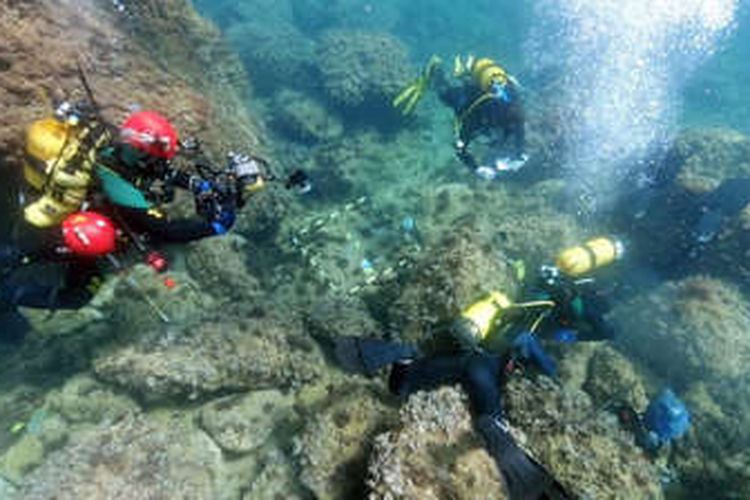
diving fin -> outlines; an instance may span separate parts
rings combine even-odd
[[[477,429],[484,439],[487,451],[493,456],[501,473],[511,500],[535,500],[539,499],[562,500],[568,500],[572,498],[547,470],[532,458],[520,447],[516,444],[505,422],[498,417],[487,415],[480,415],[476,422]]]
[[[377,339],[348,336],[343,336],[335,338],[335,356],[341,368],[348,372],[372,375],[380,369],[397,361],[416,357],[418,353],[417,349],[411,345]]]

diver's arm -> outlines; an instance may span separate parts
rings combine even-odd
[[[200,218],[173,220],[169,220],[166,216],[157,211],[117,207],[117,213],[129,227],[137,233],[145,233],[153,241],[163,243],[185,243],[216,235],[217,231],[212,223]]]

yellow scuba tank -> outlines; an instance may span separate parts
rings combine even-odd
[[[497,323],[506,311],[512,307],[512,303],[508,296],[498,291],[494,291],[481,300],[467,307],[461,314],[461,320],[471,325],[471,329],[477,341],[481,341],[485,339],[492,330],[494,325]]]
[[[24,208],[24,219],[32,225],[41,228],[52,227],[62,222],[64,218],[79,209],[87,196],[92,177],[92,171],[96,158],[96,150],[108,140],[108,135],[104,132],[98,137],[91,137],[93,128],[76,123],[50,118],[35,121],[29,128],[26,137],[26,157],[24,167],[24,176],[30,187],[41,196]]]
[[[481,58],[474,61],[471,70],[473,79],[483,92],[489,92],[494,83],[499,83],[506,86],[510,79],[508,73],[492,60],[487,58]]]
[[[619,240],[609,237],[599,237],[590,240],[581,245],[564,250],[557,256],[555,264],[560,271],[569,276],[576,277],[586,274],[592,271],[609,265],[615,261],[621,258],[624,253],[624,246]]]

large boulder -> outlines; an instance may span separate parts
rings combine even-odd
[[[536,382],[526,379],[514,379],[507,387],[505,400],[508,407],[509,420],[524,431],[526,439],[519,439],[575,498],[663,498],[658,467],[646,457],[634,442],[633,436],[626,433],[621,429],[614,415],[597,410],[584,392],[577,389],[562,389],[548,379],[542,377]]]
[[[136,345],[126,345],[105,351],[94,362],[95,373],[100,379],[117,386],[148,402],[203,398],[212,394],[264,389],[298,387],[319,377],[322,363],[321,355],[315,343],[301,336],[302,327],[294,319],[260,318],[233,322],[208,322],[192,329],[153,338]]]
[[[750,338],[746,335],[750,328],[750,311],[744,297],[734,286],[714,278],[698,276],[674,282],[668,282],[614,310],[614,317],[624,333],[619,340],[624,349],[655,373],[678,387],[686,387],[698,380],[719,381],[736,378],[744,373],[750,357]]]
[[[412,76],[405,47],[396,39],[386,34],[351,31],[332,30],[325,33],[319,42],[317,50],[317,66],[322,76],[323,89],[328,98],[341,107],[349,109],[364,107],[379,109],[385,109],[390,106],[390,101],[404,86]]]
[[[371,498],[440,499],[445,498],[466,499],[479,498],[506,499],[504,489],[494,461],[483,448],[481,441],[474,431],[465,399],[461,392],[451,388],[444,388],[437,391],[414,394],[400,412],[400,422],[397,428],[376,437],[369,462],[367,484]]]
[[[445,236],[415,267],[408,282],[390,309],[389,314],[394,330],[399,331],[403,339],[413,342],[423,340],[425,334],[430,328],[458,317],[461,310],[491,291],[500,290],[513,297],[517,287],[514,271],[507,261],[490,250],[473,227],[467,225],[453,233]]]
[[[303,431],[294,438],[294,457],[300,469],[300,479],[305,486],[318,499],[330,499],[360,497],[367,468],[367,457],[371,447],[372,438],[393,421],[393,409],[385,405],[378,393],[381,388],[347,384],[342,384],[324,399],[311,406],[302,414],[306,421]]]
[[[111,426],[99,427],[86,432],[47,459],[43,465],[24,478],[19,487],[19,498],[32,499],[57,498],[61,500],[91,498],[220,498],[219,492],[224,485],[218,484],[216,473],[221,457],[220,451],[205,434],[193,432],[186,422],[169,422],[165,425],[159,425],[140,416],[131,416]]]

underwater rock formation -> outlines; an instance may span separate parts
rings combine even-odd
[[[390,309],[389,316],[394,328],[403,340],[417,342],[423,340],[430,328],[458,317],[461,310],[491,291],[499,289],[513,297],[516,288],[515,273],[510,264],[485,244],[478,236],[478,232],[469,224],[453,233],[446,235],[424,259],[416,265],[409,280]]]
[[[58,414],[70,424],[95,424],[118,421],[129,413],[137,413],[140,409],[134,401],[125,395],[115,393],[108,387],[96,381],[88,375],[78,375],[68,380],[62,388],[51,392],[47,395],[45,407],[46,411]]]
[[[747,207],[750,176],[750,139],[741,133],[726,129],[699,129],[682,132],[666,156],[658,161],[654,178],[649,181],[657,184],[627,200],[631,207],[622,207],[625,214],[632,214],[620,222],[633,241],[632,248],[639,259],[671,277],[684,277],[688,274],[705,273],[729,279],[745,288],[750,281],[750,266],[746,265],[747,249],[750,245],[750,212]],[[711,223],[712,218],[703,219],[707,212],[713,212],[716,217]],[[701,241],[700,236],[707,232],[710,236],[709,241]]]
[[[416,393],[400,410],[400,423],[396,429],[376,437],[369,462],[367,484],[369,491],[368,498],[441,499],[445,498],[468,499],[474,498],[505,499],[504,490],[494,461],[483,448],[481,441],[474,431],[465,398],[460,392],[452,388],[444,388],[436,391]]]
[[[299,92],[287,89],[283,89],[274,96],[274,108],[273,125],[291,140],[306,143],[316,143],[337,138],[343,133],[343,127],[338,118],[333,115],[319,102]]]
[[[744,498],[750,491],[750,423],[747,418],[750,413],[750,381],[746,375],[739,380],[708,384],[700,382],[695,383],[684,394],[685,402],[691,410],[694,430],[678,443],[672,455],[680,482],[675,488],[686,498],[696,499],[714,496],[721,490],[721,498]]]
[[[507,385],[506,400],[510,422],[522,429],[527,437],[525,444],[575,498],[663,498],[658,468],[635,446],[633,437],[621,430],[615,416],[599,410],[593,406],[589,397],[581,390],[560,388],[547,378],[541,377],[535,382],[526,378],[515,378]]]
[[[253,81],[258,90],[267,93],[281,86],[302,89],[312,76],[314,67],[314,42],[303,35],[293,25],[282,20],[275,20],[267,22],[260,20],[252,20],[244,23],[233,24],[227,31],[227,37],[241,56],[244,64],[250,73],[257,76]]]
[[[706,193],[716,188],[722,180],[733,177],[750,175],[750,139],[739,132],[729,129],[694,129],[685,131],[676,140],[671,149],[670,160],[680,167],[676,177],[677,184],[683,189],[694,194]]]
[[[185,254],[186,266],[190,275],[201,288],[210,294],[219,302],[240,302],[243,307],[257,301],[261,294],[261,287],[257,279],[249,273],[246,264],[248,245],[246,240],[241,236],[234,234],[230,234],[220,238],[209,238],[193,243]]]
[[[293,398],[275,389],[271,389],[217,399],[206,405],[200,410],[200,426],[216,443],[222,450],[231,454],[242,454],[250,452],[262,446],[269,438],[274,429],[276,423],[292,410]]]
[[[396,39],[386,34],[334,30],[327,32],[322,36],[317,48],[317,66],[322,76],[323,89],[330,100],[344,108],[358,108],[364,106],[376,109],[388,109],[391,100],[404,86],[412,74],[408,61],[406,48]]]
[[[745,371],[750,354],[750,310],[744,298],[736,288],[730,284],[710,277],[696,276],[676,282],[668,282],[614,310],[613,314],[623,333],[618,342],[625,349],[656,374],[678,387],[686,387],[697,380],[718,381],[737,378]]]
[[[98,377],[148,402],[161,402],[185,398],[198,399],[214,394],[273,388],[298,387],[319,377],[322,363],[319,351],[313,342],[301,336],[302,327],[294,320],[269,317],[232,322],[224,321],[209,322],[182,332],[173,332],[133,345],[126,345],[112,349],[95,359],[94,370]]]
[[[645,376],[632,361],[618,351],[608,345],[596,347],[588,363],[588,375],[583,388],[597,404],[618,403],[626,403],[640,411],[645,410],[648,402],[644,380]]]
[[[346,297],[327,297],[312,304],[309,309],[309,314],[307,318],[307,329],[313,337],[331,339],[344,336],[354,336],[374,338],[382,337],[382,329],[376,322],[361,299],[355,296]]]
[[[300,479],[316,498],[323,499],[353,498],[362,496],[363,483],[367,467],[367,458],[371,445],[371,439],[393,420],[393,409],[380,400],[376,387],[343,384],[335,389],[334,393],[328,396],[324,402],[308,409],[307,422],[302,431],[294,440],[294,457],[301,470]]]
[[[12,166],[17,164],[23,150],[23,130],[32,121],[51,113],[51,101],[70,95],[76,100],[85,97],[74,65],[79,59],[87,70],[91,86],[107,118],[117,124],[132,105],[156,109],[170,117],[183,135],[200,133],[212,151],[220,152],[225,148],[257,144],[257,131],[240,103],[240,89],[247,78],[235,55],[229,52],[218,31],[196,14],[188,0],[158,0],[146,3],[128,2],[128,11],[118,13],[110,2],[32,0],[34,1],[5,3],[0,20],[3,41],[0,57],[4,62],[0,77],[0,101],[5,112],[0,117],[0,152]],[[212,72],[203,71],[210,61]]]
[[[141,416],[130,416],[113,425],[100,427],[84,433],[59,451],[52,454],[44,464],[26,477],[19,489],[19,497],[29,499],[58,498],[62,500],[88,498],[220,498],[216,470],[220,464],[221,452],[205,434],[193,432],[185,421],[172,421],[169,425],[161,426]]]

